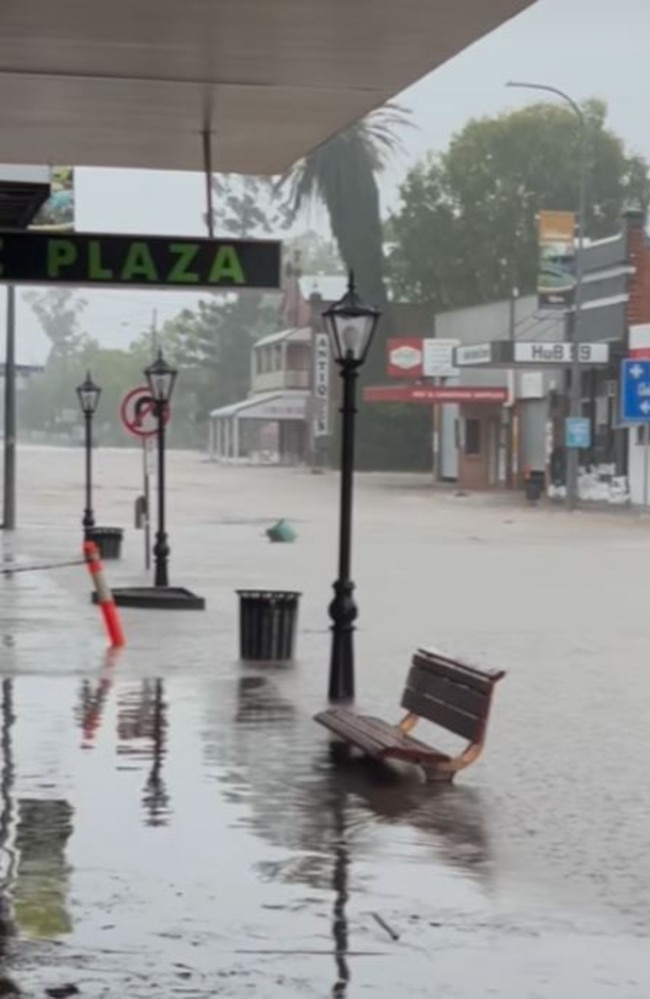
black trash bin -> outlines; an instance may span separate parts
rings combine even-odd
[[[237,590],[240,603],[240,659],[245,660],[285,661],[293,659],[294,642],[298,612],[300,592],[291,591]]]
[[[527,475],[525,482],[525,494],[528,501],[533,502],[538,502],[543,494],[545,483],[545,472],[538,470],[531,470]]]
[[[88,540],[93,541],[98,547],[101,558],[108,560],[120,558],[123,535],[123,530],[119,528],[99,527],[95,527],[88,531]]]

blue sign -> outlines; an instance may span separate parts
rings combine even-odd
[[[577,417],[568,417],[565,422],[565,445],[567,448],[582,449],[588,449],[591,445],[591,426],[589,418]]]
[[[621,398],[621,418],[622,422],[639,423],[650,422],[650,360],[627,359],[622,361],[620,394]]]

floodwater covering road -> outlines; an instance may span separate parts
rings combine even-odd
[[[427,788],[411,770],[397,777],[362,763],[336,769],[329,759],[327,735],[310,717],[325,703],[329,645],[327,609],[335,567],[337,477],[291,470],[218,467],[193,454],[170,454],[171,581],[207,598],[206,612],[123,611],[128,647],[108,657],[83,566],[0,576],[0,944],[4,971],[27,997],[72,984],[82,997],[347,997],[449,997],[646,999],[649,994],[650,864],[647,766],[650,521],[643,518],[529,509],[501,499],[432,493],[418,477],[359,476],[353,564],[360,610],[357,644],[358,703],[387,718],[399,717],[399,698],[413,648],[429,644],[509,673],[498,689],[485,756],[451,788]],[[82,453],[77,450],[21,450],[20,531],[2,539],[2,560],[18,566],[77,558],[79,547]],[[235,587],[297,588],[303,592],[296,663],[283,668],[241,666],[237,661]],[[133,503],[139,491],[140,455],[135,451],[99,451],[95,502],[98,524],[127,527],[123,560],[106,564],[111,583],[142,581],[142,535],[133,529]],[[296,543],[271,545],[263,530],[281,516],[298,530]]]

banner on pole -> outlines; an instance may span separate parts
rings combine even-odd
[[[538,216],[539,269],[537,287],[539,308],[547,310],[567,310],[572,304],[574,299],[576,280],[575,214],[571,212],[541,211]]]
[[[329,436],[330,431],[329,422],[329,394],[330,360],[329,343],[327,334],[317,333],[314,337],[314,359],[313,382],[314,386],[313,399],[313,434],[314,438]]]
[[[50,195],[40,209],[29,228],[33,230],[56,232],[74,232],[75,222],[74,169],[69,166],[57,166],[51,168],[50,177]]]

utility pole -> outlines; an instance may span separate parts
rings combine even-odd
[[[3,484],[3,529],[9,531],[15,530],[16,524],[16,428],[17,419],[16,404],[16,369],[15,346],[16,339],[15,320],[15,287],[7,284],[6,313],[6,347],[4,373],[4,461]]]
[[[508,391],[509,419],[507,427],[508,435],[506,453],[507,466],[506,481],[508,488],[512,489],[516,488],[517,482],[516,466],[518,462],[516,432],[517,417],[516,412],[516,373],[513,366],[508,372]],[[516,338],[516,305],[520,290],[514,285],[514,278],[509,301],[509,339],[513,347],[512,356],[514,365],[514,345]]]
[[[152,352],[152,357],[156,357],[159,345],[158,342],[157,315],[157,310],[155,307],[152,311],[151,330]]]
[[[509,81],[506,86],[547,92],[553,94],[569,106],[578,119],[580,144],[578,226],[575,295],[573,308],[569,307],[566,314],[566,340],[572,344],[571,381],[569,399],[569,418],[574,419],[581,416],[581,366],[579,352],[579,347],[582,337],[581,321],[582,311],[584,264],[584,245],[586,225],[587,185],[587,131],[585,115],[579,105],[564,91],[549,85],[515,81]],[[575,447],[567,447],[566,501],[568,510],[573,512],[578,502],[579,449]]]

